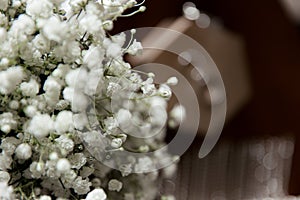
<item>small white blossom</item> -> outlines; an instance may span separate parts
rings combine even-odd
[[[0,93],[4,94],[8,94],[12,92],[16,87],[17,85],[21,83],[22,80],[25,76],[24,72],[22,67],[18,66],[14,66],[16,67],[11,67],[4,71],[0,71],[0,81],[1,79],[0,86]]]
[[[95,67],[103,65],[102,64],[102,62],[104,58],[105,53],[103,49],[100,47],[90,47],[90,49],[85,52],[85,55],[83,59],[84,64],[86,64],[87,65],[89,69],[91,69]]]
[[[16,147],[20,144],[20,141],[14,137],[7,137],[3,139],[2,139],[0,147],[2,150],[3,151],[8,155],[12,155],[15,151]]]
[[[169,126],[174,128],[178,126],[185,118],[186,117],[186,113],[185,108],[181,105],[175,105],[171,111],[170,113]]]
[[[62,134],[73,130],[73,115],[71,111],[62,111],[60,112],[59,112],[56,118],[54,125],[55,129],[57,132],[57,134]]]
[[[132,55],[138,55],[142,54],[143,47],[142,47],[141,43],[136,41],[136,39],[135,39],[128,49],[127,52]]]
[[[39,17],[43,17],[44,18],[48,17],[52,14],[53,4],[48,0],[29,0],[26,7],[26,13],[31,16],[35,18]]]
[[[79,21],[80,25],[84,32],[85,31],[86,31],[90,33],[94,33],[99,32],[97,31],[103,32],[102,26],[102,22],[100,18],[93,14],[87,14]]]
[[[178,80],[177,77],[171,77],[167,80],[167,84],[173,86],[178,84]]]
[[[16,155],[18,159],[26,160],[30,158],[32,154],[31,146],[30,145],[26,143],[23,143],[19,145],[18,146],[15,151]]]
[[[8,186],[7,183],[8,182],[0,182],[0,199],[7,200],[5,199],[10,200],[14,199],[13,187],[12,186]]]
[[[51,154],[50,152],[49,159],[52,160],[57,160],[58,158],[58,154],[56,152],[52,152]]]
[[[8,172],[4,171],[0,171],[0,182],[4,182],[8,183],[10,179],[10,176]]]
[[[9,103],[9,107],[14,110],[17,110],[19,107],[19,102],[15,100],[13,100]]]
[[[5,41],[7,36],[7,32],[5,28],[0,27],[0,43],[1,43]],[[2,60],[4,59],[1,59],[0,65],[3,66],[7,66],[7,64],[5,64]]]
[[[40,178],[45,172],[45,164],[42,162],[41,161],[39,162],[33,161],[35,162],[32,162],[29,168],[29,169],[31,173],[31,177],[34,178]]]
[[[74,144],[73,140],[69,138],[65,135],[62,135],[58,138],[54,140],[56,141],[58,146],[61,150],[63,154],[65,154],[71,152],[73,149],[75,144]]]
[[[23,110],[26,115],[26,116],[30,117],[34,117],[37,113],[38,115],[38,111],[36,107],[32,105],[29,105],[25,107],[24,110]]]
[[[11,165],[12,161],[13,161],[11,156],[6,154],[7,153],[3,152],[0,154],[0,170],[6,171],[6,170],[11,168]]]
[[[26,39],[23,34],[27,34],[28,35],[33,34],[36,29],[35,28],[35,24],[32,18],[25,14],[21,14],[16,21],[14,21],[10,30],[10,31],[18,40],[23,41],[21,40],[25,41]],[[23,38],[23,39],[20,38],[24,37]]]
[[[50,196],[46,195],[43,195],[39,197],[38,200],[51,200],[52,198]]]
[[[111,145],[113,148],[117,148],[121,147],[123,142],[121,138],[116,138],[112,139]]]
[[[120,45],[115,43],[112,43],[108,46],[107,51],[106,53],[108,57],[115,58],[120,57],[122,52],[120,51],[122,50]]]
[[[85,194],[89,192],[90,191],[90,187],[92,184],[86,179],[81,179],[83,178],[79,176],[79,177],[76,178],[73,184],[73,187],[76,193],[79,194]]]
[[[50,50],[50,41],[41,34],[37,34],[39,35],[36,35],[32,41],[34,47],[40,51],[42,52],[46,52]]]
[[[153,84],[146,84],[142,86],[141,89],[143,93],[144,94],[148,96],[153,95],[156,90],[155,85]]]
[[[57,17],[53,16],[47,20],[43,26],[43,34],[50,40],[51,40],[55,41],[59,43],[63,41],[63,40],[66,35],[67,28],[67,24],[65,22],[61,22]]]
[[[34,136],[38,138],[42,138],[48,136],[48,135],[53,129],[53,121],[49,115],[47,114],[37,114],[39,115],[35,115],[30,122],[28,129],[27,129],[29,133],[30,133]]]
[[[14,119],[14,115],[10,112],[5,112],[0,115],[0,123],[1,131],[5,132],[3,133],[8,133],[12,130],[16,129],[16,128],[18,124],[16,120]]]
[[[86,198],[86,200],[106,200],[107,196],[103,189],[101,188],[97,188],[93,190],[94,191],[89,192]]]
[[[72,155],[67,158],[69,159],[71,163],[71,167],[77,169],[79,169],[86,164],[87,160],[86,156],[82,153],[76,153]]]
[[[58,160],[56,165],[56,169],[59,171],[57,172],[64,173],[70,170],[71,166],[71,165],[68,159],[62,158]]]
[[[168,98],[167,99],[171,97],[172,93],[170,87],[168,85],[164,84],[162,84],[159,89],[158,91],[160,95],[164,98]]]
[[[39,86],[38,82],[34,79],[32,79],[28,82],[25,82],[21,83],[20,88],[23,95],[26,96],[32,97],[36,95],[39,91]]]
[[[115,179],[113,179],[109,181],[108,185],[108,189],[111,191],[115,191],[119,192],[122,188],[123,186],[122,182],[119,181]]]

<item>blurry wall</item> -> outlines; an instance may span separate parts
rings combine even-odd
[[[291,22],[279,1],[271,0],[250,0],[246,1],[232,0],[199,0],[194,2],[200,10],[204,10],[212,16],[218,17],[226,27],[239,34],[244,38],[250,67],[249,71],[251,75],[253,92],[253,97],[251,101],[242,111],[223,131],[222,137],[234,136],[242,138],[255,135],[259,136],[267,134],[276,135],[281,135],[287,132],[291,132],[295,134],[296,138],[295,150],[290,185],[290,192],[293,194],[300,194],[300,170],[299,172],[300,164],[298,161],[300,157],[300,124],[298,121],[300,118],[300,94],[299,90],[300,82],[300,35],[293,23]],[[145,26],[154,26],[166,17],[177,16],[181,15],[181,9],[184,1],[180,0],[146,0],[147,11],[130,18],[119,19],[114,30],[116,33],[127,29]]]

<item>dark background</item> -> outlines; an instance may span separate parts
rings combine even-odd
[[[299,89],[300,83],[300,32],[296,24],[289,19],[286,12],[278,1],[274,0],[250,0],[246,1],[234,0],[199,0],[194,2],[201,11],[204,11],[211,16],[219,18],[225,27],[239,34],[245,41],[249,64],[253,93],[253,97],[246,107],[226,126],[221,137],[237,137],[246,139],[250,136],[277,135],[281,135],[287,133],[295,134],[296,142],[289,189],[290,194],[300,194],[300,164],[299,160],[300,156],[300,93]],[[118,19],[114,32],[119,32],[133,28],[145,26],[154,26],[164,18],[178,16],[182,15],[182,4],[186,1],[178,0],[146,0],[145,5],[148,11],[135,15],[134,17]]]

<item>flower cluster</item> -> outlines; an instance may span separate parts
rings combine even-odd
[[[167,159],[167,151],[151,156],[143,156],[138,159],[124,156],[126,163],[120,162],[115,163],[117,170],[106,166],[101,162],[103,157],[112,156],[113,152],[122,152],[129,151],[137,153],[152,152],[164,145],[163,141],[167,116],[167,102],[171,95],[170,85],[177,83],[176,77],[169,79],[165,84],[157,85],[153,82],[153,73],[143,74],[134,70],[123,58],[124,54],[136,55],[141,53],[143,46],[133,38],[135,30],[130,31],[131,40],[127,43],[125,33],[111,36],[108,32],[113,28],[113,23],[116,18],[133,14],[144,11],[145,7],[132,0],[0,0],[0,7],[0,125],[1,129],[0,162],[0,199],[34,199],[47,200],[52,198],[63,199],[82,199],[93,200],[118,199],[153,199],[157,197],[156,182],[159,172],[134,174],[130,172],[142,172]],[[124,15],[125,10],[136,6],[137,10],[130,14]]]

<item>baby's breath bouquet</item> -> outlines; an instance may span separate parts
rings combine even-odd
[[[153,83],[154,74],[137,72],[122,58],[126,54],[135,55],[142,52],[141,44],[134,39],[135,30],[129,31],[129,42],[126,42],[126,33],[111,36],[108,32],[113,28],[113,22],[119,17],[129,16],[146,9],[134,0],[0,0],[0,99],[1,103],[0,114],[1,139],[0,154],[0,199],[85,199],[89,200],[122,199],[128,200],[143,199],[154,199],[158,197],[157,181],[160,172],[153,170],[158,166],[163,166],[167,159],[174,159],[165,151],[149,154],[165,145],[164,141],[167,101],[171,95],[170,85],[177,83],[174,77],[159,85]],[[127,8],[137,8],[130,14],[122,14]],[[174,168],[169,168],[165,175],[170,175]],[[132,156],[132,153],[139,154],[141,156]]]

